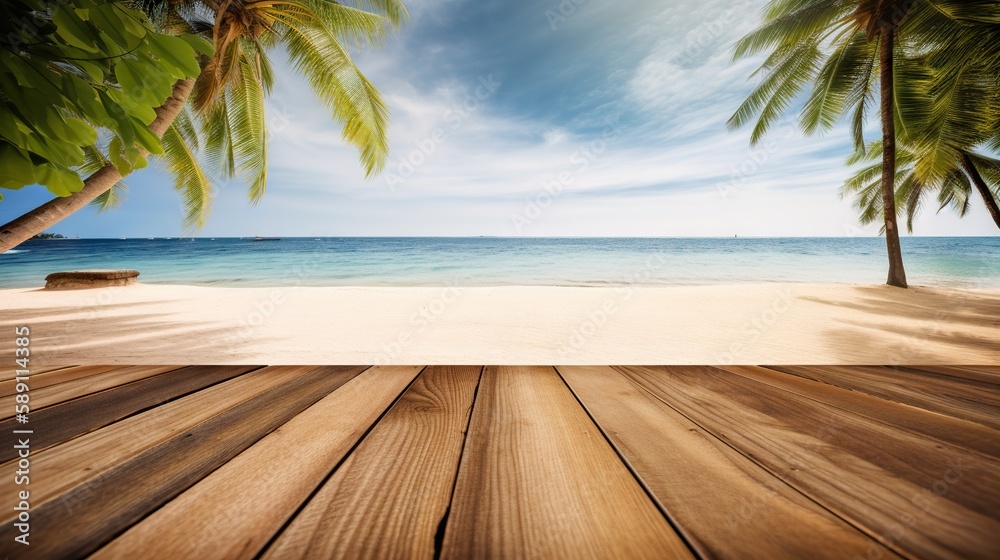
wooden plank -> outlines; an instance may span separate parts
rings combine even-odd
[[[921,437],[741,376],[710,367],[617,368],[654,395],[806,495],[903,556],[983,558],[1000,558],[1000,541],[994,537],[1000,532],[1000,470],[996,461]]]
[[[922,365],[920,366],[906,366],[905,369],[933,373],[935,374],[972,380],[993,385],[1000,386],[1000,371],[991,372],[987,367],[981,366],[958,366]]]
[[[5,366],[0,368],[0,386],[1,388],[6,381],[14,380],[17,375],[16,371],[25,369],[18,366]],[[29,375],[38,375],[45,373],[76,366],[61,366],[35,367],[31,366],[29,361]]]
[[[708,558],[793,558],[836,559],[868,556],[871,550],[884,559],[899,557],[768,472],[610,367],[576,367],[558,366],[558,371],[612,443],[700,556]]]
[[[33,505],[38,506],[176,436],[244,401],[291,381],[303,373],[301,368],[272,368],[259,369],[159,406],[84,435],[31,455],[31,496]],[[14,492],[12,484],[18,467],[15,461],[0,466],[0,491]],[[10,521],[16,513],[11,510],[0,510],[0,524]]]
[[[108,371],[49,386],[37,387],[29,380],[31,410],[36,412],[42,408],[91,394],[180,368],[180,366],[133,366],[129,367],[117,367]],[[15,412],[15,395],[0,397],[0,421],[13,417]]]
[[[886,400],[856,391],[847,390],[835,386],[757,366],[722,366],[721,369],[854,413],[884,423],[897,429],[909,431],[946,443],[982,454],[988,457],[1000,458],[1000,431],[972,422],[928,411],[924,409]]]
[[[503,557],[514,558],[691,558],[692,554],[611,447],[551,367],[489,367],[484,370],[466,442],[441,551],[441,558]]]
[[[32,510],[32,516],[30,556],[52,558],[80,557],[89,554],[132,525],[173,498],[366,368],[346,366],[313,368],[287,383],[233,407],[166,441]],[[0,525],[0,539],[11,540],[14,534],[13,523]],[[12,558],[24,557],[29,551],[14,551]]]
[[[104,373],[118,369],[123,366],[105,365],[89,365],[87,366],[77,366],[57,369],[49,372],[31,372],[29,376],[29,384],[32,391],[64,382]],[[12,375],[10,380],[0,382],[0,398],[16,394],[16,378]]]
[[[945,379],[929,374],[880,366],[766,366],[784,373],[789,373],[848,389],[862,392],[879,397],[982,424],[1000,430],[1000,393],[992,386],[969,380]]]
[[[192,366],[175,370],[40,410],[29,414],[30,428],[34,431],[31,442],[33,453],[47,447],[91,431],[146,409],[248,372],[260,366]],[[0,464],[16,458],[16,451],[11,447],[0,447]],[[21,427],[13,418],[0,423],[0,433],[8,433]]]
[[[429,366],[309,502],[268,550],[264,558],[389,558],[434,559],[436,534],[446,518],[481,368]]]
[[[156,542],[155,558],[254,558],[374,423],[413,380],[421,369],[418,365],[392,367],[374,367],[360,374],[221,467],[97,552],[92,558],[133,558],[149,555],[149,543]],[[364,507],[360,502],[351,507]]]

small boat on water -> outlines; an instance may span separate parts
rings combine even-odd
[[[281,240],[281,238],[271,237],[255,237],[251,240],[256,242],[263,241],[277,241]]]

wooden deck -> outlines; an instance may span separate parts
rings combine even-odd
[[[80,366],[32,373],[29,423],[16,422],[13,371],[0,371],[0,425],[10,442],[13,430],[30,429],[30,546],[15,544],[14,478],[19,466],[13,444],[0,447],[0,486],[3,498],[0,556],[38,558],[208,559],[219,558],[745,558],[1000,558],[1000,367],[428,367]]]

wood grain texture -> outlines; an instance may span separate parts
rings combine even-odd
[[[13,367],[4,365],[3,367],[0,367],[0,386],[3,386],[3,383],[15,379],[17,370],[24,369],[14,365]],[[28,367],[30,375],[40,375],[40,374],[75,366],[51,366],[47,367]]]
[[[691,558],[691,552],[656,507],[551,367],[487,367],[483,374],[458,475],[441,554],[442,558],[504,557],[511,558]]]
[[[766,366],[777,371],[792,374],[852,390],[870,394],[884,399],[902,403],[939,413],[980,423],[995,429],[1000,429],[1000,391],[991,385],[972,380],[955,378],[943,379],[936,375],[898,368],[881,366]]]
[[[995,558],[1000,556],[1000,507],[1000,470],[996,461],[941,443],[929,443],[927,439],[732,373],[709,367],[618,367],[620,371],[671,406],[818,503],[902,555],[923,558]]]
[[[856,391],[847,390],[835,386],[757,366],[724,366],[720,368],[749,378],[877,421],[901,430],[918,434],[991,457],[1000,459],[1000,431],[985,426],[981,424],[928,411],[924,409],[886,400]]]
[[[480,368],[420,367],[358,368],[287,367],[247,368],[190,367],[154,374],[147,368],[82,366],[32,372],[31,547],[13,546],[13,508],[0,509],[0,558],[43,557],[167,558],[430,557],[687,557],[692,549],[707,558],[1000,558],[1000,448],[996,367],[963,365],[886,367],[559,367],[486,368],[477,391],[473,382]],[[15,496],[16,461],[0,464],[0,495]]]
[[[1000,387],[1000,370],[992,371],[986,366],[943,366],[932,365],[928,366],[906,366],[906,369],[932,373],[948,377],[954,377],[986,383]]]
[[[436,533],[447,514],[481,368],[429,366],[328,480],[268,550],[264,558],[321,558],[374,559],[385,558],[434,559]]]
[[[29,385],[32,391],[69,381],[121,369],[123,366],[103,365],[90,365],[86,366],[76,366],[56,369],[48,372],[41,371],[37,372],[31,371],[29,378]],[[12,373],[8,380],[0,382],[0,398],[16,394],[16,376]]]
[[[133,458],[146,451],[243,402],[292,380],[303,372],[295,368],[262,368],[133,416],[31,455],[31,503],[36,507]],[[12,495],[15,490],[13,484],[15,472],[18,468],[15,461],[0,466],[0,491]],[[0,510],[0,525],[14,518],[14,510]]]
[[[30,425],[34,432],[31,443],[33,452],[38,452],[47,447],[99,428],[148,408],[152,407],[258,368],[260,366],[192,366],[175,370],[60,404],[48,407],[30,414]],[[0,447],[0,464],[12,460],[16,455],[13,447]],[[19,426],[13,419],[0,422],[0,433],[9,433]]]
[[[34,382],[29,382],[31,402],[31,410],[36,412],[42,408],[105,390],[173,370],[179,369],[179,366],[132,366],[121,367],[52,385],[38,387]],[[15,406],[15,395],[0,397],[0,421],[14,416]]]
[[[865,556],[873,550],[883,559],[899,557],[788,485],[610,367],[558,366],[558,371],[609,439],[699,554],[704,558],[738,559],[813,558],[830,560]]]
[[[255,557],[380,416],[422,369],[418,366],[376,366],[358,375],[221,467],[97,552],[92,558],[197,558],[206,560]]]
[[[11,551],[11,557],[54,558],[80,557],[90,553],[206,476],[210,473],[362,371],[364,367],[341,366],[335,367],[300,368],[307,370],[288,383],[237,405],[160,444],[42,505],[32,510],[32,534],[35,540],[29,549]],[[14,528],[10,523],[0,526],[0,538],[9,542],[13,540]]]

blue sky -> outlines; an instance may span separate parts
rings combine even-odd
[[[566,236],[839,236],[876,235],[877,227],[859,227],[849,202],[840,200],[837,189],[850,172],[842,163],[850,150],[847,130],[841,126],[821,136],[804,137],[789,121],[779,125],[760,147],[749,148],[749,130],[727,131],[724,124],[753,84],[746,80],[759,61],[731,62],[730,44],[756,24],[762,0],[410,0],[411,22],[382,49],[358,54],[358,64],[383,93],[392,110],[392,153],[384,175],[365,181],[354,150],[341,141],[339,128],[277,52],[279,84],[267,104],[271,148],[268,192],[260,206],[247,206],[245,185],[222,183],[209,224],[197,236],[439,235]],[[164,171],[150,167],[128,178],[130,196],[124,207],[99,216],[89,208],[65,220],[51,231],[86,237],[178,236],[184,234],[180,204]],[[978,200],[969,216],[960,220],[948,209],[927,208],[916,223],[917,235],[996,235],[995,227]],[[38,187],[8,194],[0,209],[0,219],[7,220],[47,200],[47,192]]]

